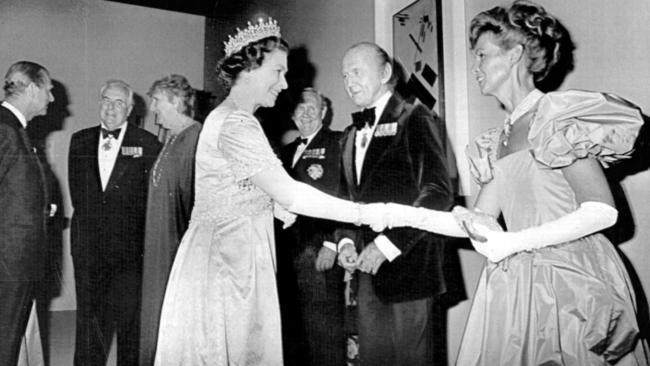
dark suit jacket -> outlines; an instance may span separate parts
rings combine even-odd
[[[42,266],[44,257],[48,251],[46,239],[46,222],[49,206],[42,167],[23,126],[13,113],[5,107],[0,106],[0,212],[2,212],[0,219],[0,281],[11,281],[38,280],[44,275]]]
[[[295,141],[287,145],[280,150],[280,157],[287,172],[296,180],[302,182],[331,195],[338,195],[340,181],[340,161],[341,153],[340,142],[341,132],[321,128],[311,141],[294,167],[292,167],[293,158],[299,143]],[[324,240],[334,241],[333,235],[334,223],[330,221],[300,216],[292,227],[286,230],[293,233],[297,242],[294,248],[299,251],[303,250],[305,246],[311,246],[318,252]]]
[[[71,238],[72,255],[78,265],[84,263],[90,265],[101,263],[124,266],[123,268],[141,271],[142,263],[144,227],[149,172],[160,148],[160,144],[152,134],[133,125],[129,125],[126,132],[106,189],[102,191],[98,160],[98,150],[100,127],[98,126],[76,132],[71,139],[68,164],[68,173],[70,192],[74,213],[72,217]],[[123,155],[124,147],[142,147],[142,157]]]
[[[453,195],[447,168],[447,163],[441,132],[441,121],[435,117],[422,105],[414,106],[407,103],[397,95],[393,94],[379,119],[377,128],[366,153],[359,186],[356,182],[355,163],[355,138],[356,128],[352,125],[345,130],[342,142],[343,179],[342,190],[344,197],[357,202],[393,202],[439,210],[449,210],[453,203]],[[443,294],[446,290],[446,281],[444,273],[445,247],[445,237],[412,228],[396,228],[382,232],[402,253],[392,262],[385,261],[373,279],[376,295],[384,301],[393,302],[407,301]],[[355,243],[359,251],[378,235],[365,226],[346,233]],[[384,130],[389,123],[396,129],[394,136],[377,136],[377,132]]]

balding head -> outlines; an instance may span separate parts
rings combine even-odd
[[[50,82],[49,73],[46,68],[36,63],[29,61],[20,61],[13,64],[6,73],[4,86],[5,96],[8,99],[24,92],[27,87],[30,83],[34,83],[37,87],[41,88]]]
[[[369,107],[378,99],[387,92],[392,90],[392,63],[386,52],[374,43],[365,42],[354,45],[347,50],[343,58],[342,65],[342,72],[346,91],[352,100],[358,107],[363,108]]]

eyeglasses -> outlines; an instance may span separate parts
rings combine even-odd
[[[127,105],[126,102],[120,99],[112,100],[108,98],[104,97],[100,102],[100,104],[104,107],[111,107],[115,109],[121,110],[125,109]]]

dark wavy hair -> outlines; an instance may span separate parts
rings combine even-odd
[[[147,95],[151,97],[155,93],[159,91],[167,95],[169,101],[171,102],[172,97],[176,96],[182,101],[180,113],[193,118],[195,111],[195,103],[196,93],[186,78],[182,75],[172,74],[154,82],[147,93]]]
[[[41,88],[45,85],[50,78],[48,70],[40,64],[29,61],[18,61],[10,67],[5,76],[3,89],[5,94],[5,99],[24,92],[25,88],[32,82]]]
[[[230,89],[241,72],[253,70],[261,66],[265,58],[266,54],[270,53],[276,49],[279,49],[288,53],[289,49],[288,43],[280,37],[271,36],[248,44],[238,51],[229,56],[224,57],[218,62],[217,69],[217,73],[218,77],[227,89]]]
[[[469,42],[473,50],[480,36],[488,32],[493,34],[500,47],[504,49],[510,49],[519,44],[523,46],[525,55],[528,61],[528,70],[533,76],[535,82],[539,82],[545,79],[550,71],[560,60],[566,47],[562,46],[570,38],[567,31],[555,17],[551,15],[541,6],[530,1],[520,0],[514,2],[509,8],[498,6],[480,13],[471,21]]]

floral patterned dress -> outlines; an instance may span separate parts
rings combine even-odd
[[[611,243],[601,234],[597,233],[571,242],[515,254],[496,264],[488,262],[482,273],[473,301],[457,361],[457,365],[609,365],[648,365],[647,347],[639,338],[639,329],[636,318],[635,297],[625,267]],[[501,131],[492,131],[479,138],[483,150],[490,158],[492,168],[489,173],[497,187],[499,204],[509,231],[517,231],[557,219],[577,209],[576,197],[560,169],[582,158],[596,157],[604,164],[615,160],[630,152],[642,121],[639,110],[612,95],[579,91],[548,93],[518,123],[530,123],[528,139],[532,147],[499,157]]]
[[[274,155],[258,121],[250,114],[221,105],[209,114],[198,141],[196,160],[195,204],[190,225],[181,243],[172,269],[163,305],[155,365],[200,365],[221,366],[249,365],[282,366],[282,356],[279,307],[276,286],[272,202],[270,197],[252,183],[250,178],[261,171],[273,167],[281,168],[281,163]]]

